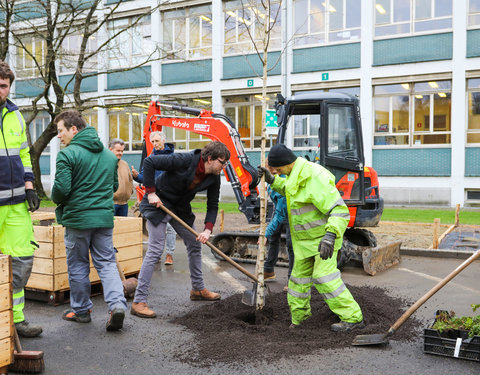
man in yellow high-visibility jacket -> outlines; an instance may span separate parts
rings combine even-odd
[[[26,134],[26,127],[25,122],[17,106],[7,98],[10,92],[11,85],[15,77],[8,64],[0,60],[0,205],[0,252],[12,256],[13,292],[13,318],[18,334],[24,337],[35,337],[41,334],[42,328],[37,325],[29,324],[25,319],[23,312],[25,298],[24,289],[30,275],[33,263],[33,252],[38,246],[34,240],[32,222],[28,210],[35,211],[39,206],[40,202],[33,188],[34,177],[31,164]]]
[[[285,196],[287,200],[288,220],[290,227],[295,260],[288,286],[288,298],[292,319],[291,328],[296,328],[305,320],[311,316],[310,298],[312,285],[314,285],[332,311],[341,319],[330,327],[334,331],[348,331],[365,326],[360,307],[342,281],[340,272],[337,268],[337,252],[342,245],[343,235],[350,217],[348,209],[335,186],[335,178],[329,171],[320,165],[295,156],[292,151],[282,144],[277,144],[271,148],[268,157],[268,164],[274,175],[265,168],[259,167],[260,176],[265,175],[265,181],[270,184],[272,189]],[[287,177],[282,179],[281,174]]]

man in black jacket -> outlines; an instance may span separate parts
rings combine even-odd
[[[216,220],[220,187],[220,174],[230,158],[230,153],[227,147],[221,142],[215,141],[210,143],[201,150],[195,150],[189,153],[165,155],[152,155],[144,160],[144,184],[146,193],[140,205],[140,211],[146,219],[149,235],[148,250],[144,258],[139,276],[139,280],[131,310],[131,314],[146,318],[154,318],[157,314],[147,306],[147,301],[150,284],[155,265],[162,255],[165,239],[165,227],[168,221],[183,240],[187,249],[192,288],[190,295],[190,300],[220,300],[220,295],[206,289],[203,281],[201,253],[201,244],[206,242],[209,238]],[[163,204],[193,228],[195,217],[192,211],[191,202],[195,198],[196,193],[207,189],[207,210],[204,231],[196,237],[162,210],[159,205]],[[165,170],[155,181],[155,170]]]

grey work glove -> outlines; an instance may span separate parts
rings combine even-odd
[[[29,208],[29,211],[33,212],[37,210],[39,208],[40,204],[40,200],[37,195],[35,190],[31,189],[28,189],[25,191],[26,195],[26,200],[28,204]]]
[[[331,232],[326,232],[325,236],[323,238],[320,242],[318,248],[319,254],[320,252],[320,257],[324,260],[326,260],[332,257],[334,250],[334,246],[336,238],[336,234]]]
[[[265,175],[265,182],[269,183],[267,184],[272,184],[274,180],[275,177],[270,172],[267,168],[260,166],[258,166],[257,169],[259,179],[261,179],[262,176]]]

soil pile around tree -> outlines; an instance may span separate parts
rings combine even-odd
[[[241,303],[241,295],[237,294],[217,302],[207,304],[184,316],[174,319],[172,323],[183,325],[194,333],[195,349],[190,348],[176,355],[180,360],[201,366],[207,366],[216,362],[232,363],[257,360],[272,361],[276,359],[309,354],[322,349],[336,349],[350,347],[354,337],[359,334],[386,333],[391,326],[411,304],[401,299],[389,296],[383,288],[347,286],[363,310],[366,328],[348,333],[333,333],[330,329],[330,325],[340,320],[332,313],[319,294],[312,287],[312,296],[311,300],[312,316],[296,329],[289,329],[291,320],[285,291],[267,296],[265,308],[260,312]],[[396,341],[409,341],[416,338],[422,323],[411,316],[391,338]]]

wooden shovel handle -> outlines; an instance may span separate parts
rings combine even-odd
[[[444,286],[450,281],[464,269],[474,261],[480,257],[480,250],[478,250],[460,265],[453,271],[442,280],[439,282],[413,305],[395,322],[389,330],[390,334],[394,332],[422,305],[439,290]]]
[[[206,244],[208,246],[216,253],[223,258],[229,263],[251,279],[258,283],[260,282],[257,277],[238,264],[220,250],[211,243],[212,242],[207,241]],[[162,204],[160,204],[160,208],[182,225],[184,228],[188,230],[198,238],[199,234],[179,217],[174,213]]]

